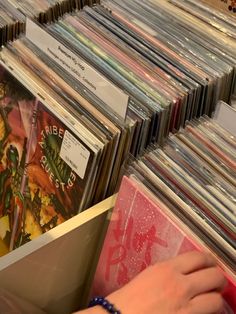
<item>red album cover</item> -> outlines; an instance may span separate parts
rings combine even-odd
[[[124,176],[121,185],[115,207],[113,211],[110,223],[96,271],[92,289],[92,295],[107,295],[123,286],[148,266],[168,259],[182,253],[193,250],[201,250],[201,246],[193,242],[162,210],[150,197],[143,187],[130,178]],[[225,313],[236,313],[236,282],[229,278],[229,284],[224,292],[225,302]]]
[[[75,140],[75,135],[67,128],[63,122],[53,114],[6,70],[1,66],[0,71],[0,256],[5,254],[38,236],[77,214],[84,191],[88,175],[87,170],[80,176],[69,166],[72,161],[66,159],[70,158],[69,154],[62,157],[63,140],[67,134],[67,143],[72,136]],[[92,155],[88,148],[84,148],[88,154],[87,169],[91,161]]]

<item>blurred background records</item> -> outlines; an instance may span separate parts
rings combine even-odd
[[[25,31],[25,17],[29,17],[32,19],[37,20],[41,23],[48,23],[56,21],[60,17],[67,13],[71,12],[75,10],[79,10],[85,5],[92,5],[99,1],[93,0],[34,0],[36,1],[29,0],[25,0],[21,1],[17,0],[1,0],[0,7],[0,44],[1,46],[7,43],[8,41],[12,41]]]
[[[183,72],[187,74],[197,83],[201,86],[202,92],[201,102],[195,110],[195,114],[210,113],[214,108],[216,98],[227,100],[235,86],[232,70],[235,64],[235,41],[231,38],[223,27],[219,30],[186,11],[184,4],[180,7],[167,1],[145,1],[141,3],[137,1],[124,1],[121,3],[107,0],[102,2],[102,5],[109,10],[113,16],[115,23],[120,25],[124,31],[136,38],[152,51],[158,53],[159,57],[163,58]],[[228,75],[232,78],[225,82],[223,91],[220,86]],[[146,58],[152,59],[153,53],[149,53]],[[144,54],[145,50],[140,48],[140,53]],[[215,84],[217,84],[217,89],[213,93]],[[227,58],[231,59],[229,64]],[[177,1],[182,3],[186,1]]]
[[[25,24],[25,19],[24,15],[13,6],[10,2],[6,0],[2,0],[0,4],[0,44],[1,46],[8,42],[9,41],[11,41],[19,36],[19,34],[23,32],[25,27],[24,22]]]
[[[134,155],[141,154],[150,143],[162,143],[170,131],[174,132],[185,125],[185,121],[199,117],[204,114],[211,116],[219,99],[230,103],[233,98],[235,91],[235,39],[226,32],[223,28],[217,29],[208,23],[189,13],[179,5],[170,3],[166,1],[145,1],[141,3],[135,0],[118,2],[105,0],[92,8],[86,7],[81,11],[66,16],[57,23],[49,25],[45,28],[53,37],[92,66],[129,95],[128,116],[136,117],[137,122],[145,119],[146,139],[142,136],[138,144],[133,150]],[[55,56],[56,51],[51,51],[50,55],[35,38],[32,33],[27,35],[27,39],[55,62],[59,63]],[[64,77],[65,66],[61,70],[58,66],[52,66],[59,76]],[[51,62],[48,58],[43,62]]]

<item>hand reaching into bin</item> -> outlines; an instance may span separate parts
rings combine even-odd
[[[176,257],[165,262],[159,263],[148,268],[141,273],[124,287],[111,294],[106,299],[102,299],[97,298],[94,303],[98,305],[77,313],[86,314],[118,313],[127,314],[145,314],[149,313],[156,314],[204,314],[223,313],[224,302],[221,293],[226,284],[226,280],[215,259],[210,255],[198,252],[190,252]],[[100,303],[105,302],[105,304]]]

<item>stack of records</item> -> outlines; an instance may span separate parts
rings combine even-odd
[[[0,207],[1,255],[31,240],[100,200],[113,193],[121,165],[129,151],[133,140],[137,143],[136,121],[128,117],[126,122],[106,107],[100,99],[81,86],[77,81],[65,73],[65,81],[36,55],[30,49],[23,41],[18,40],[7,48],[3,48],[1,52],[0,89],[0,172],[1,184],[0,195],[1,203]],[[72,61],[93,76],[92,81],[97,79],[102,88],[95,87],[100,91],[108,90],[113,91],[112,98],[115,92],[118,99],[123,98],[127,105],[128,96],[77,57]],[[84,74],[83,78],[88,81],[89,77]]]
[[[16,55],[4,48],[1,53],[2,58],[0,72],[0,187],[0,235],[6,250],[11,250],[52,228],[86,208],[113,193],[121,165],[130,149],[131,141],[136,137],[135,130],[136,122],[128,118],[126,123],[116,115],[106,109],[96,97],[88,93],[84,93],[86,98],[76,91],[76,80],[64,81],[49,68],[24,45],[16,40],[15,48],[23,48],[24,57],[29,67],[20,62]],[[54,85],[56,92],[45,81],[50,81],[50,85]],[[36,73],[41,75],[43,79],[39,78]],[[35,67],[32,71],[31,65]]]
[[[190,120],[205,114],[210,116],[214,111],[218,99],[230,102],[235,92],[235,74],[236,64],[235,60],[236,40],[226,32],[221,32],[211,25],[191,14],[166,1],[143,1],[133,0],[117,1],[103,0],[102,4],[91,8],[87,7],[76,14],[68,15],[57,23],[47,27],[47,31],[61,43],[78,54],[121,88],[130,96],[131,102],[128,109],[134,113],[141,112],[151,119],[147,139],[142,142],[134,153],[142,153],[143,149],[151,142],[162,143],[170,131],[174,132],[184,125],[186,120]],[[35,35],[31,33],[28,37],[32,43],[40,48],[40,43],[35,39]],[[55,61],[55,51],[51,51],[51,58]],[[59,69],[54,69],[59,74]],[[59,75],[64,76],[64,72]]]
[[[0,89],[0,173],[1,182],[0,197],[0,233],[3,247],[8,251],[13,249],[30,240],[97,202],[114,193],[122,164],[130,152],[136,158],[155,144],[163,145],[170,131],[174,133],[185,125],[187,121],[205,115],[211,115],[219,99],[230,101],[235,91],[235,53],[236,43],[233,37],[164,0],[156,1],[147,0],[142,2],[134,0],[114,1],[104,0],[101,5],[96,5],[92,8],[87,6],[82,10],[65,16],[56,23],[40,26],[31,19],[27,19],[26,36],[10,43],[1,50]],[[34,10],[29,10],[28,1],[22,2],[16,6],[25,14],[43,21],[48,19],[47,14],[40,17],[40,6],[44,4],[45,12],[52,12],[44,1],[34,2]]]
[[[236,38],[235,29],[236,23],[235,18],[228,15],[228,14],[217,9],[218,4],[214,3],[216,8],[215,9],[210,5],[204,2],[211,2],[206,0],[196,2],[192,0],[169,0],[169,2],[196,17],[206,23],[210,25],[217,30],[222,32],[235,39]],[[236,6],[236,4],[232,4],[232,6]],[[236,1],[231,1],[234,2]]]
[[[19,11],[7,0],[2,0],[0,4],[0,46],[4,45],[5,44],[9,41],[11,41],[18,37],[20,33],[24,32],[25,26],[25,16]]]
[[[77,9],[80,10],[83,6],[88,5],[92,5],[100,1],[94,0],[34,0],[36,1],[28,0],[1,0],[0,7],[0,46],[5,44],[9,41],[13,40],[19,36],[19,34],[23,33],[25,29],[25,18],[26,16],[39,21],[41,23],[48,23],[56,21],[60,17],[67,13],[71,12]]]
[[[229,280],[229,284],[224,294],[226,301],[230,307],[225,313],[235,313],[236,309],[236,171],[236,138],[218,125],[215,121],[208,118],[203,117],[188,124],[185,129],[169,137],[162,150],[158,148],[146,153],[143,157],[130,163],[123,178],[115,207],[102,252],[94,281],[94,294],[99,295],[106,295],[119,288],[150,264],[164,260],[190,250],[205,250],[215,255]]]
[[[55,23],[41,26],[31,19],[27,19],[26,36],[8,44],[0,53],[1,62],[0,77],[0,197],[1,201],[0,214],[1,245],[7,252],[25,243],[92,205],[113,194],[119,177],[121,167],[130,152],[136,158],[155,144],[163,145],[170,131],[174,133],[186,125],[186,121],[196,118],[204,114],[211,115],[218,99],[230,100],[235,88],[235,40],[224,32],[217,31],[210,25],[164,1],[144,1],[137,6],[137,0],[125,0],[120,3],[113,1],[105,1],[91,8],[86,6],[83,10],[66,16]],[[49,9],[41,0],[30,12],[32,17],[37,17],[43,21],[47,17],[40,17],[40,4]],[[227,169],[222,170],[232,186],[234,178]],[[29,7],[20,2],[21,11],[25,13]],[[223,217],[217,216],[217,222]],[[202,207],[207,207],[204,201]]]

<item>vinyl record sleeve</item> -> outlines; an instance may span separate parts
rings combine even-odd
[[[199,148],[199,143],[195,141],[195,139],[194,138],[187,135],[182,135],[184,134],[180,133],[175,135],[188,146],[202,158],[206,161],[217,171],[234,186],[236,186],[236,182],[235,179],[232,174],[223,167],[218,163],[216,158],[214,158],[215,156],[206,151],[205,147],[203,148]]]
[[[220,259],[226,263],[231,269],[235,269],[234,264],[235,256],[235,241],[230,239],[228,235],[223,231],[195,204],[185,195],[183,194],[181,190],[177,188],[165,177],[153,167],[153,163],[150,163],[146,157],[137,163],[133,163],[129,169],[129,173],[134,173],[143,183],[149,189],[165,204],[169,207],[174,214],[200,238],[207,246],[217,253]]]
[[[134,68],[145,81],[153,87],[163,92],[166,97],[172,102],[174,107],[172,117],[170,124],[171,130],[178,129],[179,121],[180,110],[179,106],[184,106],[184,102],[181,98],[187,97],[185,92],[176,89],[175,86],[170,85],[170,77],[167,78],[166,73],[157,68],[153,69],[153,65],[149,64],[146,59],[145,59],[135,50],[130,47],[123,41],[111,31],[111,25],[107,26],[107,28],[103,27],[104,23],[109,23],[109,21],[98,14],[97,10],[101,8],[96,7],[93,9],[86,7],[85,10],[78,12],[79,21],[92,30],[96,29],[96,34],[100,34],[101,38],[105,38],[110,43],[112,42],[116,48],[114,51],[115,52],[119,49],[120,60],[126,60],[126,64]],[[121,52],[126,54],[126,58],[121,57]],[[131,63],[131,59],[136,61]],[[117,31],[121,31],[120,30],[117,26]],[[96,17],[96,20],[93,18]]]
[[[154,151],[152,159],[156,166],[159,171],[176,186],[179,187],[182,192],[199,207],[222,228],[227,232],[235,239],[234,233],[236,221],[235,222],[235,217],[231,212],[227,211],[225,207],[211,195],[211,193],[207,192],[199,182],[191,177],[191,173],[188,174],[185,170],[180,167],[173,161],[166,156],[161,150],[156,150],[158,151]]]
[[[129,177],[125,176],[123,179],[104,245],[96,273],[93,286],[92,293],[96,295],[106,295],[119,288],[125,284],[146,267],[156,262],[160,262],[187,251],[194,250],[207,250],[202,242],[185,226],[175,217],[163,203],[148,192],[144,186],[134,177]],[[234,310],[235,308],[235,278],[225,265],[224,265],[230,288],[225,291],[225,298],[228,305]],[[126,222],[124,228],[122,228],[124,220]],[[129,195],[127,198],[127,191],[129,191]]]
[[[207,189],[212,190],[216,189],[221,192],[220,201],[226,198],[226,202],[228,203],[228,201],[234,203],[230,205],[231,212],[235,213],[236,198],[236,194],[233,186],[231,185],[225,180],[212,168],[202,159],[198,156],[185,145],[175,137],[173,135],[167,142],[163,149],[164,152],[180,165],[182,165],[182,169],[187,169],[198,177],[202,179]]]
[[[114,70],[108,66],[106,62],[102,60],[93,53],[90,52],[86,46],[82,45],[79,41],[75,41],[74,37],[71,36],[70,33],[66,33],[66,37],[62,35],[66,32],[58,25],[50,28],[50,33],[51,33],[58,38],[63,41],[70,40],[70,46],[71,44],[75,47],[74,49],[88,61],[90,61],[101,73],[105,73],[108,78],[110,79],[123,89],[127,91],[131,96],[135,98],[142,103],[148,106],[149,110],[153,112],[153,122],[155,126],[153,129],[152,139],[156,141],[158,136],[159,141],[163,140],[163,136],[165,121],[166,121],[164,117],[162,117],[163,113],[159,105],[149,98],[121,75]]]
[[[1,61],[1,131],[1,183],[1,238],[8,250],[12,250],[29,241],[73,216],[77,214],[81,208],[91,174],[94,169],[94,164],[98,151],[92,147],[86,141],[73,127],[69,128],[63,117],[45,105],[41,98],[36,98],[34,94],[13,76],[6,65]],[[71,154],[77,152],[77,159]]]
[[[235,241],[222,227],[215,223],[214,219],[206,212],[195,202],[183,191],[179,185],[175,183],[162,173],[158,169],[154,163],[155,159],[150,154],[143,157],[141,162],[137,164],[135,162],[132,166],[132,172],[134,168],[145,178],[145,185],[150,188],[156,196],[169,206],[174,213],[185,223],[194,227],[195,232],[200,234],[203,233],[202,236],[209,245],[221,254],[224,254],[224,258],[228,259],[226,251],[220,242],[215,242],[215,237],[212,232],[221,235],[218,240],[222,238],[226,242],[229,249],[236,248]],[[203,231],[201,225],[201,219],[208,225],[206,235]],[[172,197],[173,193],[178,197]],[[136,172],[135,176],[139,176]],[[185,210],[189,208],[187,213]],[[153,174],[150,174],[152,170]]]
[[[211,8],[205,4],[204,6],[202,2],[201,1],[197,3],[193,1],[185,0],[184,1],[180,0],[171,0],[170,2],[177,6],[178,7],[194,16],[195,16],[200,20],[201,20],[231,37],[235,39],[236,39],[235,28],[232,28],[236,26],[233,20],[228,16],[224,15],[218,11],[210,10]]]
[[[147,10],[142,10],[143,4],[135,3],[135,1],[129,2],[126,3],[128,7],[130,14],[130,18],[127,14],[125,9],[125,13],[127,16],[126,20],[132,20],[132,24],[133,23],[152,36],[148,40],[154,43],[153,38],[158,39],[159,43],[157,42],[158,45],[163,44],[162,48],[166,50],[167,47],[171,48],[172,52],[172,57],[176,58],[178,56],[182,57],[191,64],[195,66],[195,72],[200,74],[199,70],[205,71],[209,75],[213,78],[219,76],[219,74],[216,74],[214,69],[216,69],[216,65],[214,62],[214,68],[210,68],[211,60],[209,62],[205,62],[201,58],[201,53],[194,53],[194,48],[186,50],[186,49],[190,42],[184,44],[184,42],[180,42],[178,37],[176,41],[173,37],[171,32],[168,34],[165,29],[168,28],[168,24],[164,27],[162,26],[166,24],[161,23],[158,25],[159,17],[158,15],[158,19],[155,15],[158,10],[153,10],[151,15]],[[134,9],[138,6],[139,5],[138,9]],[[175,53],[175,57],[174,57],[173,53]],[[135,30],[138,32],[140,30]],[[206,108],[204,109],[208,112]]]
[[[208,117],[204,116],[205,117],[201,117],[200,120],[202,124],[203,125],[208,128],[212,131],[229,145],[234,149],[236,149],[236,140],[235,136],[230,133],[225,129],[223,128],[217,123],[213,120]]]
[[[162,138],[167,135],[171,110],[168,103],[165,105],[161,96],[153,89],[149,85],[144,82],[132,71],[126,68],[120,61],[116,59],[112,56],[108,54],[88,37],[76,28],[79,27],[78,22],[74,19],[68,17],[69,21],[65,20],[60,22],[60,26],[66,29],[67,33],[66,38],[69,38],[70,35],[77,39],[78,43],[75,43],[77,46],[82,44],[91,53],[97,55],[101,61],[105,62],[106,66],[110,67],[109,72],[112,68],[116,75],[118,74],[122,75],[123,79],[123,84],[127,87],[127,83],[124,84],[124,79],[129,82],[133,92],[135,87],[136,91],[136,95],[140,94],[140,93],[148,97],[154,104],[158,111],[161,111],[163,123],[162,127],[159,127],[158,132],[158,138]],[[85,48],[79,53],[85,53]],[[70,23],[73,22],[73,25]]]
[[[205,125],[196,120],[193,120],[187,124],[198,131],[196,132],[199,132],[199,137],[205,137],[205,144],[209,146],[212,150],[216,152],[224,159],[232,162],[235,161],[235,155],[236,151],[233,146],[228,143],[228,142],[224,140],[217,134],[212,132],[212,128],[211,130],[205,123]],[[204,143],[204,138],[203,141]],[[219,151],[221,150],[222,152]]]
[[[54,72],[55,68],[52,61],[47,60],[48,67],[28,49],[23,44],[21,41],[16,41],[12,46],[13,51],[18,54],[22,61],[28,66],[48,84],[73,107],[72,113],[79,119],[82,119],[87,126],[91,129],[95,136],[99,136],[100,131],[102,137],[107,143],[107,152],[103,153],[104,157],[103,159],[104,163],[104,171],[100,170],[99,181],[99,187],[100,193],[97,189],[96,195],[97,193],[96,200],[100,199],[104,197],[106,193],[110,178],[111,172],[113,168],[113,164],[118,162],[119,158],[115,159],[115,153],[120,154],[119,151],[123,152],[122,145],[123,137],[128,135],[125,129],[125,127],[121,122],[119,127],[116,120],[117,125],[116,125],[94,106],[95,102],[91,103],[71,87],[76,83],[71,81],[69,86],[67,82],[66,74],[64,72],[64,80]],[[24,41],[30,48],[31,46],[28,42]],[[95,126],[100,129],[96,131]],[[85,122],[85,119],[89,119],[89,121]],[[48,68],[51,64],[52,68]],[[112,174],[115,178],[115,173]],[[67,107],[69,111],[68,105]]]
[[[146,46],[145,42],[141,43],[142,39],[140,37],[134,38],[138,35],[132,32],[124,25],[122,23],[118,17],[109,13],[114,11],[113,6],[109,8],[109,11],[101,7],[95,7],[94,10],[102,15],[107,19],[109,19],[110,24],[106,26],[118,35],[122,40],[128,44],[134,49],[144,56],[153,63],[150,67],[158,66],[168,74],[169,74],[169,82],[171,82],[170,78],[173,77],[178,80],[179,80],[183,88],[186,87],[189,89],[189,92],[187,108],[185,107],[179,122],[183,125],[185,120],[185,119],[189,119],[193,106],[198,105],[200,97],[199,94],[199,88],[201,87],[194,82],[182,72],[175,68],[170,64],[165,61],[161,55],[156,54]],[[116,30],[115,28],[111,28],[111,23],[113,23],[119,27],[120,31]],[[107,3],[101,3],[106,7]],[[103,25],[106,25],[104,19],[103,21]]]

